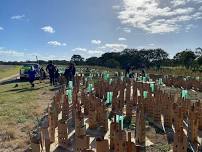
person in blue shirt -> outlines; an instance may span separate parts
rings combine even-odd
[[[30,69],[28,72],[29,78],[28,79],[31,85],[31,87],[34,87],[34,84],[36,72],[35,70]]]

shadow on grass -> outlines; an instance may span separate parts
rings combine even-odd
[[[31,88],[31,85],[30,88],[19,88],[8,90],[1,93],[11,92],[20,93],[25,92],[38,90],[43,88],[45,87]]]
[[[7,80],[3,82],[0,82],[0,85],[5,85],[15,83],[19,83],[30,82],[27,80],[26,79],[22,80],[16,78],[16,79]],[[42,83],[47,84],[49,83],[44,80],[40,81],[41,80],[37,81],[38,79],[34,81],[35,84],[39,84]]]
[[[60,89],[60,86],[54,86],[54,87],[49,90],[51,91],[56,91]]]
[[[0,83],[0,85],[5,85],[15,83],[25,82],[27,81],[22,81],[19,79],[15,79],[11,80],[8,80]]]

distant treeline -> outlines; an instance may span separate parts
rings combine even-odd
[[[76,55],[76,54],[71,57],[71,61],[70,61],[62,60],[53,60],[54,64],[59,65],[67,65],[72,61],[73,62],[77,65],[90,65],[103,66],[111,68],[124,68],[129,65],[135,68],[148,67],[146,68],[153,67],[159,68],[162,66],[183,66],[187,68],[191,68],[193,70],[202,71],[201,66],[202,68],[202,48],[196,48],[195,50],[187,49],[179,52],[171,59],[169,58],[169,54],[161,48],[156,48],[158,49],[126,49],[120,52],[110,52],[102,54],[101,57],[92,57],[85,59],[80,55]],[[0,60],[0,64],[6,64],[17,65],[25,63],[31,63],[34,61],[18,62],[17,61],[11,62],[1,62]],[[46,64],[49,62],[47,61],[39,60],[40,65],[41,64]]]

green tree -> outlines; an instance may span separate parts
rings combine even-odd
[[[99,58],[97,57],[91,57],[86,59],[86,64],[89,65],[98,65],[99,63]]]
[[[107,67],[112,68],[116,68],[120,67],[120,64],[117,60],[113,59],[110,59],[106,60],[106,61],[104,65]]]
[[[199,47],[195,49],[195,53],[197,57],[198,57],[202,56],[202,48]]]
[[[193,62],[196,57],[195,53],[191,50],[186,49],[186,50],[183,51],[178,53],[174,56],[174,59],[176,62],[177,63],[180,65],[184,65],[186,68],[190,68],[190,66],[191,66]]]
[[[84,63],[84,59],[85,58],[81,57],[81,55],[73,55],[71,58],[71,62],[73,62],[78,65],[79,65]]]
[[[197,63],[201,66],[202,66],[202,56],[201,56],[197,59]]]

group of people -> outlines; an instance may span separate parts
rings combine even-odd
[[[50,85],[54,85],[58,82],[60,74],[59,75],[59,71],[57,67],[57,66],[54,65],[52,61],[49,61],[49,63],[46,68],[47,73],[48,71],[50,81]]]
[[[56,65],[54,65],[52,61],[49,61],[49,64],[46,66],[46,72],[43,69],[42,67],[40,70],[40,79],[42,80],[46,78],[46,73],[47,72],[49,76],[50,81],[50,85],[57,85],[59,82],[60,75],[59,70]],[[68,67],[66,68],[64,73],[63,75],[65,78],[67,82],[67,86],[70,80],[71,81],[72,81],[74,85],[74,78],[76,71],[76,67],[75,69],[74,63],[70,63]],[[31,85],[31,87],[34,87],[34,82],[36,78],[35,79],[36,73],[36,71],[34,70],[29,70],[28,73],[29,77],[29,81]]]

